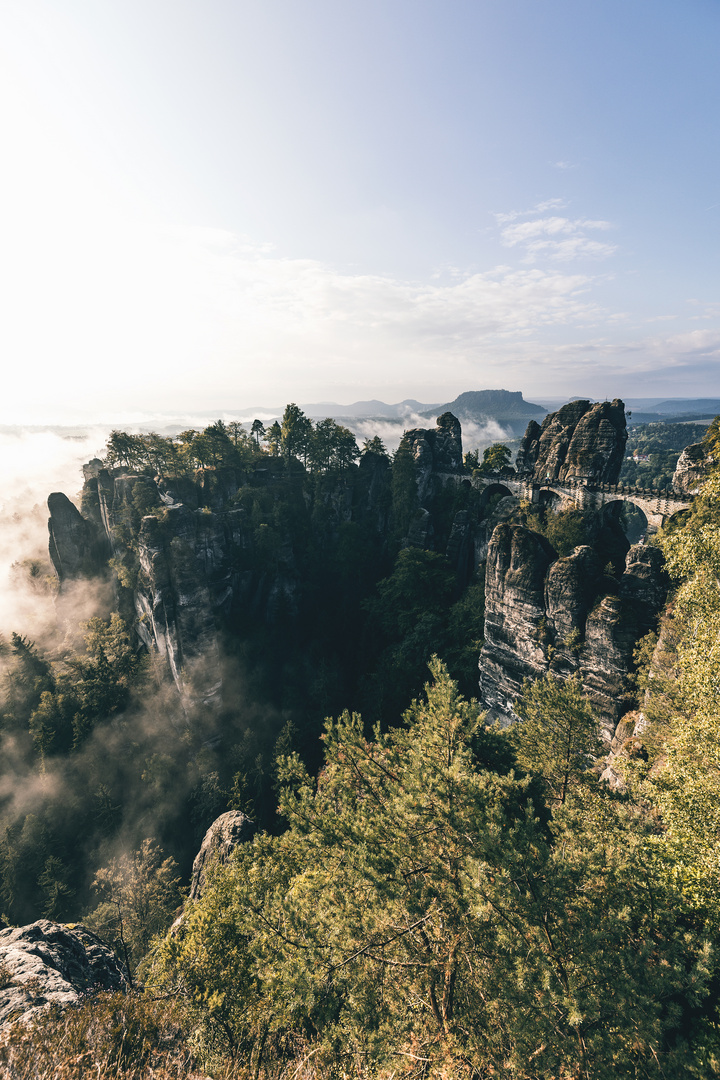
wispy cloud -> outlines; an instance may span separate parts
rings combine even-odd
[[[593,219],[573,219],[557,216],[552,216],[508,223],[501,231],[501,238],[504,245],[511,248],[520,246],[524,248],[524,262],[531,263],[544,256],[556,261],[568,262],[581,258],[600,259],[610,257],[617,249],[617,245],[593,239],[588,233],[594,231],[607,231],[613,227],[609,221]]]

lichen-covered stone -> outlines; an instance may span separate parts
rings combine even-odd
[[[0,930],[0,1026],[17,1019],[27,1021],[40,1010],[53,1005],[66,1006],[75,1004],[84,993],[93,989],[110,990],[124,990],[128,988],[126,972],[111,950],[81,925],[69,926],[46,920],[39,920],[31,925]]]
[[[590,546],[580,546],[569,556],[557,559],[549,568],[545,584],[545,602],[548,627],[554,642],[563,644],[575,636],[584,636],[586,619],[597,592],[601,569],[597,556]]]
[[[488,549],[485,584],[485,638],[480,658],[480,689],[482,702],[491,710],[492,717],[513,717],[512,707],[525,678],[537,678],[547,670],[547,633],[544,595],[547,570],[556,557],[554,550],[544,538],[520,526],[500,524],[494,530]]]
[[[452,413],[447,412],[438,417],[435,429],[410,429],[404,436],[410,447],[415,467],[418,496],[421,506],[437,489],[437,474],[448,473],[459,473],[463,470],[462,453],[462,436],[460,423]]]
[[[522,526],[501,523],[495,528],[488,549],[485,592],[486,613],[485,637],[480,659],[480,696],[492,719],[513,720],[515,703],[525,678],[538,678],[550,671],[562,679],[577,674],[599,720],[603,736],[610,741],[619,719],[629,708],[631,697],[628,682],[637,641],[654,623],[665,599],[667,584],[659,550],[642,545],[634,545],[627,554],[625,572],[619,582],[604,575],[594,550],[582,545],[566,558],[558,558],[546,540]]]

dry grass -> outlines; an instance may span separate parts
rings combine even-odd
[[[62,1012],[55,1008],[44,1011],[28,1024],[16,1023],[0,1032],[0,1077],[4,1080],[152,1080],[205,1080],[188,1045],[175,1007],[165,1002],[157,1002],[141,994],[97,993],[78,1005]]]

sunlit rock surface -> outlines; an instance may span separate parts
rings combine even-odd
[[[28,1020],[40,1010],[53,1005],[68,1006],[77,1003],[85,992],[95,990],[125,990],[128,986],[126,973],[112,951],[93,934],[80,925],[69,926],[46,920],[40,920],[30,925],[0,930],[0,1026],[16,1019]]]
[[[664,602],[667,588],[660,550],[635,544],[627,553],[625,571],[619,581],[604,574],[592,549],[581,545],[568,557],[560,559],[546,540],[522,526],[503,524],[496,526],[488,550],[485,595],[486,611],[485,638],[480,658],[480,696],[491,717],[505,723],[514,719],[514,704],[525,678],[535,679],[550,671],[562,678],[578,673],[584,689],[599,718],[605,739],[612,739],[618,721],[632,701],[627,679],[632,670],[633,652],[639,638],[652,627]]]
[[[534,421],[530,422],[517,455],[516,464],[518,472],[532,472],[535,481],[554,480],[564,481],[572,478],[585,479],[594,483],[616,484],[622,465],[627,436],[624,405],[618,398],[610,402],[591,403],[587,400],[572,401],[546,417],[541,426]]]

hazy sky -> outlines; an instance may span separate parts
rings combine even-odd
[[[720,4],[714,0],[233,0],[3,0],[0,30],[0,228],[2,393],[0,422],[88,419],[100,422],[158,411],[231,410],[254,404],[365,398],[447,400],[462,390],[503,387],[537,397],[569,394],[644,396],[720,395],[720,98]]]

